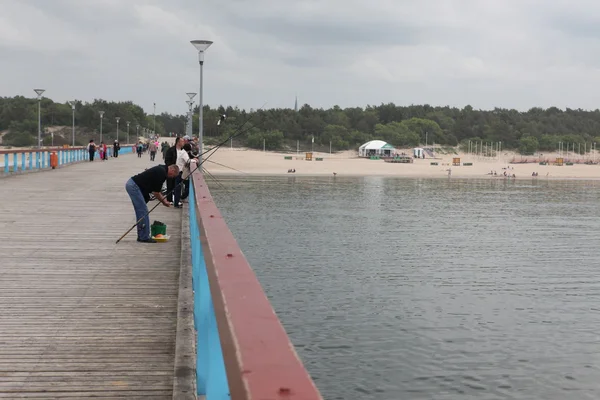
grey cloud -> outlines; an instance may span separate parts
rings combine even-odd
[[[86,100],[97,98],[120,100],[130,99],[149,110],[156,100],[158,111],[185,112],[185,91],[198,90],[198,61],[189,39],[211,39],[216,42],[207,53],[205,68],[205,103],[228,104],[257,108],[266,100],[269,107],[293,107],[294,93],[298,92],[300,102],[325,107],[338,103],[342,106],[361,106],[391,101],[401,104],[419,103],[460,105],[521,107],[563,105],[596,107],[595,87],[600,84],[598,73],[600,33],[594,16],[600,7],[591,0],[579,11],[566,0],[507,0],[483,3],[479,0],[318,0],[228,0],[0,0],[0,20],[7,17],[11,27],[0,27],[0,95],[32,95],[32,86],[46,86],[49,96],[60,102],[74,97]],[[25,6],[36,7],[44,16],[28,14]],[[24,42],[24,38],[40,38],[37,47]]]
[[[339,46],[352,47],[362,47],[366,45],[378,46],[401,45],[415,44],[419,42],[421,31],[413,27],[366,21],[346,23],[339,20],[303,19],[293,19],[289,17],[261,17],[251,18],[239,16],[235,18],[237,27],[244,27],[247,31],[270,36],[275,40],[284,41],[289,44],[295,45],[320,47],[324,46],[331,47]]]

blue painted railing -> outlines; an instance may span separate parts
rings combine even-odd
[[[0,159],[4,157],[0,165],[3,174],[20,173],[24,172],[51,168],[51,155],[56,152],[57,158],[57,167],[61,166],[85,161],[89,161],[89,153],[85,147],[71,147],[67,148],[53,148],[31,149],[9,150],[0,150]],[[122,145],[119,154],[129,154],[133,153],[133,147],[129,145]],[[111,157],[113,153],[112,147],[107,147],[108,156]],[[95,157],[96,161],[99,158],[97,150]]]
[[[194,322],[196,333],[196,378],[197,394],[206,396],[206,400],[244,400],[257,399],[286,400],[292,399],[313,400],[323,400],[320,394],[302,363],[255,275],[222,217],[212,198],[202,174],[196,170],[190,178],[189,211],[190,246],[191,250]]]
[[[194,323],[197,333],[196,349],[197,353],[196,364],[196,373],[198,394],[204,394],[209,399],[228,399],[229,391],[222,352],[210,290],[208,275],[200,238],[200,229],[197,219],[195,195],[193,185],[190,185],[189,203],[190,237],[194,299]]]

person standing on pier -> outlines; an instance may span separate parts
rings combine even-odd
[[[175,165],[168,166],[164,165],[158,165],[142,172],[130,178],[126,183],[125,187],[133,205],[136,217],[136,221],[140,221],[137,226],[138,237],[136,241],[146,243],[156,243],[156,240],[152,239],[150,235],[150,222],[148,212],[147,204],[150,199],[151,192],[157,200],[163,203],[166,207],[170,207],[170,203],[163,197],[161,192],[163,184],[166,179],[176,177],[179,173],[179,168]]]
[[[94,159],[94,156],[96,151],[96,147],[93,139],[91,139],[87,147],[87,150],[89,154],[89,160],[91,163]]]
[[[175,145],[169,148],[165,153],[165,165],[169,166],[176,164],[178,155],[178,151],[182,148],[181,138],[176,136]],[[167,197],[170,203],[173,204],[173,194],[175,183],[175,177],[167,179]]]
[[[189,136],[185,136],[182,140],[178,141],[177,154],[176,164],[180,172],[175,179],[174,202],[174,207],[179,208],[182,206],[181,200],[182,196],[182,192],[183,174],[185,171],[186,167],[189,168],[190,158],[188,153],[186,150],[186,146],[191,149],[189,142]]]
[[[157,146],[156,142],[152,140],[149,145],[150,159],[152,161],[154,161],[157,150]]]
[[[116,140],[115,139],[113,146],[113,157],[117,158],[118,157],[118,153],[120,149],[120,145],[118,141]]]

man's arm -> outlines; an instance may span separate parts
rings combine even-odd
[[[160,192],[153,192],[153,194],[157,200],[161,201],[160,202],[167,207],[170,207],[170,203],[166,200]]]

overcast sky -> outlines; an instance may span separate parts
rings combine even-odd
[[[153,101],[157,103],[157,112],[185,113],[188,91],[198,92],[199,82],[198,54],[189,41],[198,38],[215,41],[205,56],[204,104],[236,105],[243,108],[293,107],[296,93],[300,103],[326,108],[336,104],[344,107],[393,102],[400,105],[417,104],[464,106],[487,109],[497,106],[525,110],[533,106],[594,109],[600,106],[600,2],[587,0],[187,0],[0,0],[0,96],[34,96],[33,87],[46,88],[45,95],[57,101],[80,99],[132,100],[151,114]]]

